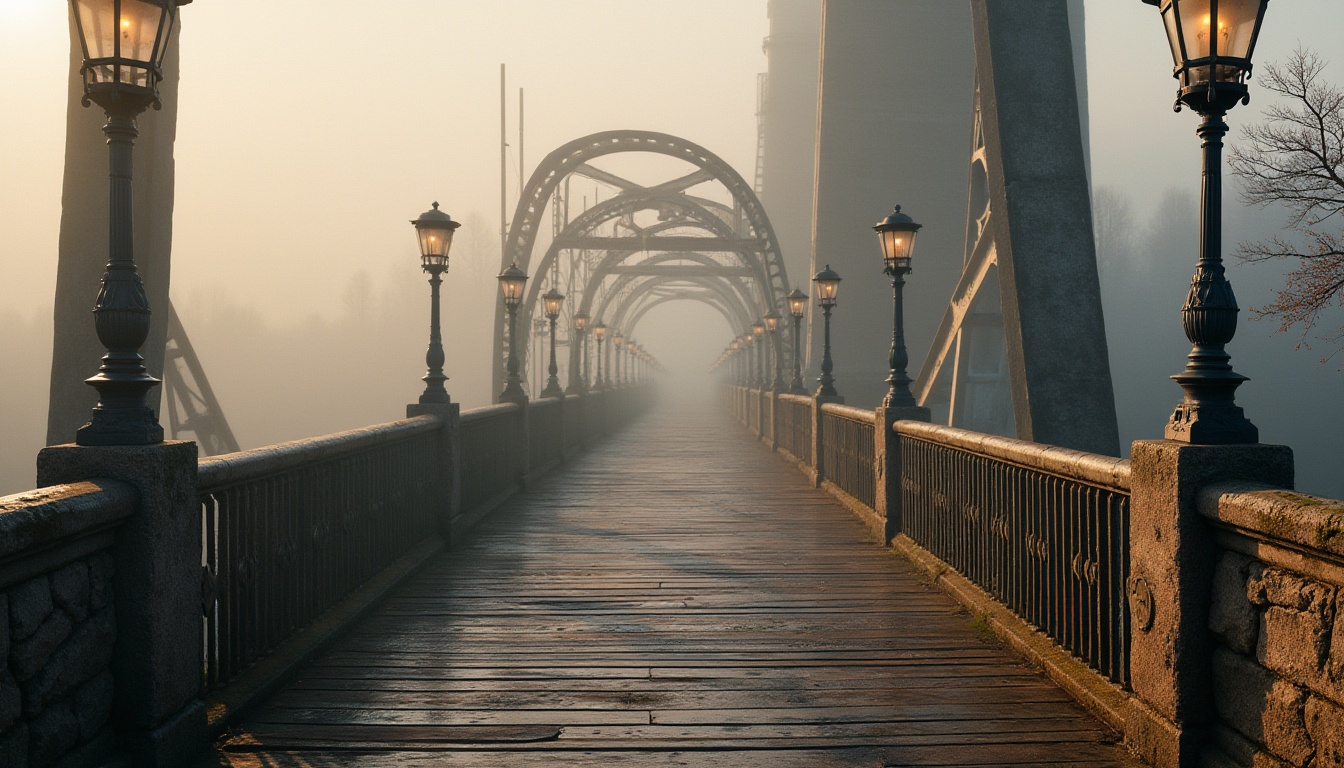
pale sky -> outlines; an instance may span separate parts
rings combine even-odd
[[[643,127],[683,136],[714,150],[750,178],[755,162],[755,75],[764,69],[765,0],[567,0],[392,0],[374,5],[346,0],[201,0],[184,8],[173,288],[174,295],[228,289],[283,317],[320,312],[357,270],[380,274],[387,264],[415,257],[404,223],[435,199],[460,219],[475,211],[498,227],[498,66],[508,63],[511,120],[518,86],[527,91],[525,159],[529,172],[550,148],[592,131]],[[0,0],[0,68],[10,73],[5,140],[0,143],[0,249],[12,278],[25,288],[6,297],[10,307],[27,313],[47,309],[54,287],[64,129],[67,9],[60,0]],[[1087,0],[1094,178],[1147,201],[1172,184],[1195,188],[1198,176],[1192,114],[1173,115],[1169,57],[1155,10],[1135,0]],[[1270,6],[1259,61],[1285,57],[1299,41],[1333,59],[1330,75],[1344,74],[1344,6],[1337,0],[1281,0]],[[1253,116],[1254,106],[1233,112],[1232,125]]]

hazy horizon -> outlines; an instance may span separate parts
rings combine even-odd
[[[488,338],[493,317],[499,217],[499,65],[508,64],[510,213],[518,176],[517,88],[526,88],[525,174],[559,144],[596,131],[647,128],[701,143],[751,179],[756,155],[756,77],[765,70],[766,0],[683,0],[676,5],[628,0],[458,2],[399,0],[370,7],[346,1],[201,0],[183,8],[172,296],[245,446],[393,418],[420,389],[428,295],[408,221],[435,201],[466,224],[446,282],[449,392],[468,407],[489,401]],[[0,10],[0,67],[26,75],[12,82],[9,140],[0,144],[0,246],[16,285],[1,310],[0,349],[11,350],[4,415],[10,428],[0,465],[23,466],[41,442],[50,359],[50,324],[61,207],[68,55],[67,6],[54,0],[6,0]],[[1128,198],[1143,225],[1160,218],[1159,202],[1169,190],[1198,193],[1199,155],[1193,114],[1174,115],[1170,58],[1156,10],[1137,1],[1086,0],[1093,183]],[[1236,367],[1251,376],[1243,405],[1269,438],[1292,443],[1323,489],[1344,497],[1344,479],[1326,476],[1338,436],[1313,437],[1302,430],[1344,433],[1344,373],[1317,365],[1315,352],[1293,350],[1296,334],[1274,334],[1273,323],[1243,321],[1231,349]],[[1256,62],[1283,61],[1299,43],[1329,59],[1328,78],[1344,83],[1344,8],[1335,0],[1271,4]],[[698,305],[664,305],[645,320],[647,348],[671,363],[704,368],[731,333],[718,315]],[[1260,305],[1285,265],[1230,266],[1242,307]],[[1179,400],[1179,389],[1161,377],[1180,369],[1184,352],[1164,353],[1152,372],[1156,413]],[[1233,134],[1260,115],[1268,98],[1253,85],[1253,102],[1230,115]],[[1309,392],[1314,416],[1286,420],[1299,392]],[[296,398],[284,384],[311,375],[311,402]],[[1117,368],[1115,304],[1129,297],[1109,295],[1113,367]],[[22,489],[22,483],[0,466],[0,494]],[[355,350],[312,338],[321,333],[359,341]],[[1195,255],[1187,251],[1173,257],[1188,281]],[[1189,348],[1172,321],[1170,346]],[[913,358],[921,360],[927,340],[912,340]],[[353,402],[372,392],[377,402]]]

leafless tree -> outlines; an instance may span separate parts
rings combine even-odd
[[[1296,260],[1296,266],[1285,277],[1285,283],[1270,303],[1252,310],[1253,315],[1278,319],[1282,332],[1300,324],[1304,330],[1298,346],[1307,346],[1307,336],[1332,306],[1344,306],[1344,89],[1321,78],[1326,63],[1317,55],[1300,47],[1286,63],[1267,66],[1259,84],[1282,98],[1266,110],[1265,119],[1242,130],[1243,142],[1233,148],[1229,157],[1232,170],[1243,181],[1246,202],[1262,206],[1282,204],[1290,214],[1286,228],[1292,234],[1240,244],[1237,255],[1244,261]],[[1344,325],[1318,332],[1329,347],[1322,363],[1344,350]]]

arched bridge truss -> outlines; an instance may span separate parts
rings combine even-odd
[[[595,134],[564,144],[545,158],[525,186],[506,239],[501,268],[514,262],[531,276],[517,320],[518,350],[525,367],[546,367],[547,359],[527,361],[534,318],[544,317],[541,297],[554,287],[567,296],[557,328],[562,384],[574,383],[568,372],[580,370],[581,347],[573,342],[573,316],[579,312],[637,339],[639,324],[652,308],[673,301],[696,301],[716,310],[739,333],[771,309],[785,312],[783,297],[790,289],[779,243],[755,191],[736,170],[705,148],[671,135],[641,131],[612,131]],[[689,167],[679,176],[651,185],[640,184],[592,164],[601,158],[636,153],[660,155],[684,161]],[[612,195],[570,218],[571,183],[577,176],[606,188]],[[507,354],[507,318],[502,302],[496,302],[494,392],[501,391]],[[548,244],[540,241],[548,212],[552,223]],[[789,345],[782,345],[783,363],[791,363]]]

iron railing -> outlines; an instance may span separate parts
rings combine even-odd
[[[759,390],[753,389],[748,389],[746,401],[747,417],[747,426],[754,434],[759,435],[761,430],[760,417],[760,394]]]
[[[446,476],[442,466],[441,420],[428,415],[396,423],[200,460],[197,491],[203,522],[203,564],[206,576],[204,672],[207,689],[223,685],[313,621],[316,617],[419,544],[439,534]]]
[[[562,400],[557,398],[549,398],[529,402],[528,429],[529,472],[534,472],[545,469],[563,458],[564,433],[564,417]]]
[[[584,443],[584,408],[585,400],[577,394],[565,396],[564,401],[563,438],[564,452],[569,453],[577,450]]]
[[[808,465],[813,464],[812,451],[813,423],[813,399],[803,396],[785,394],[779,397],[777,404],[779,414],[777,422],[779,431],[779,446],[797,460]]]
[[[520,484],[522,477],[522,447],[520,443],[519,405],[511,402],[464,411],[461,415],[461,503],[463,511],[472,511]]]
[[[1129,463],[1123,460],[939,426],[902,421],[895,426],[899,435],[902,529],[907,536],[971,580],[1067,650],[1119,685],[1128,687],[1130,623],[1126,600],[1129,522]]]
[[[822,451],[822,465],[825,479],[870,509],[876,507],[875,444],[875,416],[874,412],[832,403],[822,405],[820,446]]]
[[[761,415],[761,436],[764,440],[773,441],[775,436],[774,434],[775,426],[775,399],[774,394],[766,390],[760,391]]]

